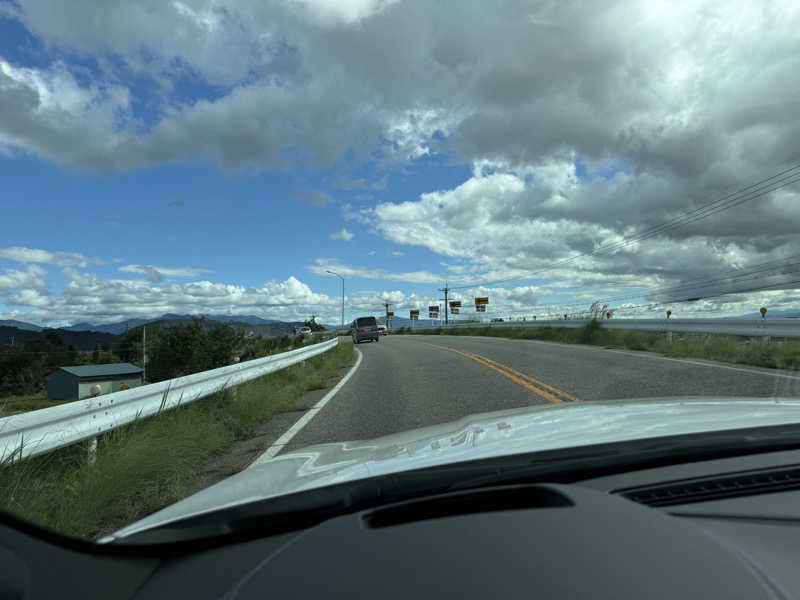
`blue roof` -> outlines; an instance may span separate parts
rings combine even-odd
[[[116,363],[112,364],[69,366],[62,367],[59,369],[80,377],[97,377],[136,374],[142,373],[142,369],[130,363]]]

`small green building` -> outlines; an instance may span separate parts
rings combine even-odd
[[[83,399],[88,397],[110,393],[142,385],[142,369],[130,363],[116,363],[112,364],[71,366],[62,367],[46,376],[47,397],[56,400]]]

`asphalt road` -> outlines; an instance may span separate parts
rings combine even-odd
[[[453,420],[472,414],[549,403],[677,396],[715,396],[744,397],[800,396],[800,373],[690,359],[671,359],[648,353],[524,340],[458,336],[390,336],[381,337],[380,343],[363,343],[356,346],[364,354],[361,366],[330,402],[293,438],[284,451],[319,443],[366,439]]]

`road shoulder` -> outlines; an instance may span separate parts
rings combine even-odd
[[[323,388],[308,391],[296,400],[298,410],[280,413],[275,415],[256,429],[245,438],[234,441],[222,454],[211,457],[198,471],[196,491],[206,488],[245,469],[266,451],[310,409],[316,405],[349,372],[359,357],[355,352],[351,361],[328,377]]]

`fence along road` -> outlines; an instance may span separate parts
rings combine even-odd
[[[609,329],[682,333],[701,333],[749,336],[800,337],[800,319],[612,319],[598,320],[598,325],[602,328]],[[544,327],[583,328],[588,320],[535,320],[441,325],[442,329],[455,328],[512,327]],[[439,326],[418,327],[419,331],[439,328]]]
[[[57,406],[10,416],[0,419],[0,462],[22,459],[41,454],[81,441],[90,439],[140,418],[151,416],[163,410],[168,410],[239,384],[288,367],[330,350],[338,344],[338,337],[331,340],[283,353],[109,394],[76,401]]]

